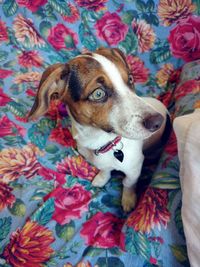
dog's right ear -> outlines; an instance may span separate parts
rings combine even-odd
[[[34,104],[28,116],[28,120],[30,120],[35,119],[43,115],[47,112],[50,102],[52,98],[56,98],[61,99],[67,89],[67,80],[69,72],[69,66],[66,64],[62,64],[58,63],[48,67],[44,72],[41,79],[38,90],[35,100]]]

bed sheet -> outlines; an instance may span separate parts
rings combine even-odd
[[[97,172],[96,168],[90,165],[78,154],[75,143],[70,133],[70,122],[63,104],[57,101],[52,102],[48,113],[38,121],[27,122],[27,115],[32,105],[41,75],[46,67],[57,62],[65,62],[77,55],[88,50],[93,51],[100,46],[118,47],[125,53],[135,80],[138,95],[158,96],[169,108],[173,117],[191,111],[199,102],[199,83],[193,78],[184,80],[180,76],[182,64],[200,58],[200,49],[196,41],[200,35],[199,2],[174,0],[144,1],[95,0],[91,1],[83,0],[68,1],[58,0],[7,0],[0,2],[0,159],[0,266],[29,267],[55,266],[60,267],[120,266],[131,267],[172,267],[189,266],[181,217],[181,194],[179,178],[179,164],[175,136],[173,131],[158,163],[144,166],[139,185],[139,201],[135,210],[128,214],[123,213],[120,203],[122,182],[115,172],[109,183],[102,189],[92,187],[91,181]],[[176,87],[181,80],[181,85]]]

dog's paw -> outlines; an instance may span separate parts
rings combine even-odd
[[[124,186],[123,190],[122,199],[122,205],[124,212],[130,212],[133,208],[134,210],[135,204],[136,206],[137,197],[134,189],[130,188],[125,188]]]
[[[108,182],[109,178],[106,174],[105,176],[102,172],[99,172],[95,177],[93,181],[92,180],[92,185],[96,187],[101,187],[106,186],[104,185]]]

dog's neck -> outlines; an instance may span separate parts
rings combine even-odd
[[[73,138],[77,141],[78,145],[93,150],[95,150],[103,146],[107,143],[115,139],[117,135],[113,133],[108,133],[100,129],[96,128],[92,126],[88,126],[79,124],[78,122],[74,120],[74,118],[70,116],[71,117],[72,127],[72,134]]]

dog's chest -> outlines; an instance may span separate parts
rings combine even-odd
[[[100,154],[96,155],[94,150],[88,149],[78,144],[78,150],[81,155],[83,155],[86,160],[95,166],[99,169],[111,169],[122,170],[122,171],[127,167],[133,165],[135,161],[138,161],[138,150],[141,154],[142,146],[141,142],[131,141],[127,139],[123,139],[123,149],[122,149],[118,151],[117,148],[113,150],[113,149],[110,150],[105,153]],[[121,154],[120,156],[120,152],[123,153],[123,156]],[[120,157],[123,157],[123,160],[121,160],[122,158]],[[115,154],[117,153],[118,155]]]

